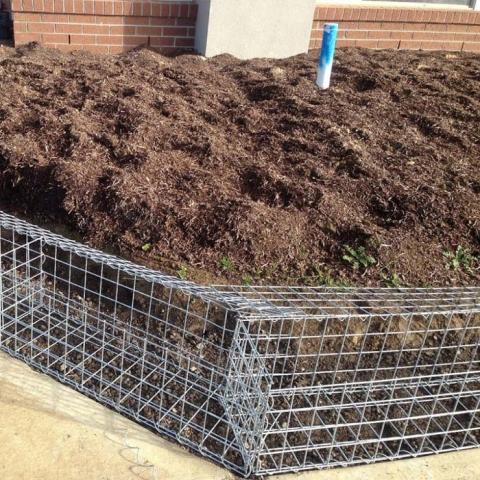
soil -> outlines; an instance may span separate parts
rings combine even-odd
[[[0,49],[0,77],[3,81],[0,102],[0,200],[5,208],[43,223],[61,224],[92,245],[117,252],[166,271],[178,272],[192,280],[267,283],[279,282],[317,284],[328,283],[430,285],[479,283],[479,269],[448,269],[445,253],[461,246],[475,256],[480,250],[480,129],[480,55],[466,53],[377,51],[356,49],[338,51],[330,90],[320,92],[314,85],[317,52],[286,59],[241,61],[226,55],[207,60],[189,54],[170,59],[145,49],[107,58],[83,52],[67,53],[32,46]],[[361,248],[377,262],[368,269],[356,269],[343,258],[346,246]]]

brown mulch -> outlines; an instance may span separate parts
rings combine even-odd
[[[0,201],[4,208],[42,223],[63,225],[90,244],[136,258],[146,264],[198,280],[308,283],[401,284],[417,285],[476,284],[480,278],[477,262],[471,268],[448,269],[445,253],[461,246],[473,255],[480,254],[480,55],[463,53],[386,51],[348,49],[337,52],[331,90],[320,92],[315,86],[316,53],[283,60],[241,61],[227,55],[208,60],[189,55],[168,58],[144,49],[119,56],[103,57],[82,52],[69,54],[32,45],[16,49],[0,48]],[[346,247],[361,248],[377,262],[368,269],[355,269],[343,257]]]

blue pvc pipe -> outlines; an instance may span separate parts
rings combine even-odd
[[[324,27],[321,50],[318,63],[317,76],[317,84],[319,87],[324,89],[329,87],[332,67],[335,50],[338,28],[338,24],[332,23],[326,23]]]

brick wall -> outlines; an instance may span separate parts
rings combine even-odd
[[[179,49],[192,49],[194,45],[195,26],[197,7],[193,2],[166,2],[146,1],[138,2],[115,0],[12,0],[12,10],[14,14],[14,38],[16,46],[33,41],[64,50],[87,50],[97,53],[120,53],[144,44],[166,53]]]
[[[376,48],[471,51],[480,52],[480,11],[457,10],[428,8],[373,8],[354,6],[322,6],[316,8],[310,44],[310,48],[319,48],[321,44],[322,31],[324,22],[334,22],[339,23],[338,47],[344,47],[355,46],[359,47]]]

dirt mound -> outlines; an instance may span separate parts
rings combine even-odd
[[[474,284],[480,279],[475,256],[480,252],[480,55],[460,54],[355,50],[338,51],[331,89],[322,93],[314,86],[316,54],[302,55],[285,60],[241,61],[227,55],[208,60],[191,55],[168,58],[144,49],[120,56],[100,57],[83,52],[68,54],[33,46],[1,50],[0,59],[2,94],[0,101],[0,202],[15,213],[66,225],[95,246],[141,257],[141,261],[193,279],[220,277],[233,281],[255,282],[401,284]]]

